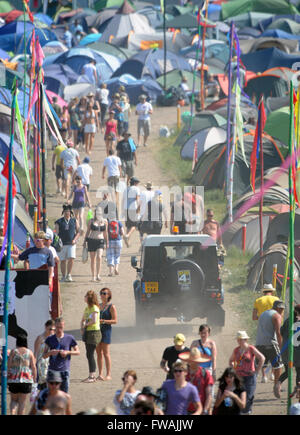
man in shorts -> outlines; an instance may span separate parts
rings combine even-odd
[[[61,153],[68,148],[63,144],[58,143],[58,144],[53,151],[52,160],[52,170],[55,171],[55,174],[57,186],[57,193],[62,193],[62,185],[64,178],[64,173],[61,161]],[[55,167],[55,163],[56,161],[56,165]]]
[[[123,201],[123,207],[126,223],[126,228],[127,232],[123,237],[127,247],[129,247],[129,239],[131,235],[138,226],[140,218],[139,211],[140,213],[140,190],[138,186],[139,180],[135,177],[130,178],[130,184],[124,192]]]
[[[137,166],[137,162],[136,149],[132,139],[130,133],[123,133],[123,140],[119,141],[116,148],[117,154],[120,159],[121,159],[123,176],[126,177],[127,175],[127,184],[129,184],[130,178],[134,176],[134,165]]]
[[[270,362],[274,371],[274,387],[273,391],[276,398],[280,398],[280,385],[279,378],[281,373],[281,369],[283,366],[281,356],[282,337],[280,331],[285,305],[283,301],[279,300],[275,300],[272,309],[264,311],[259,317],[257,330],[256,345],[257,349],[265,356],[264,369],[266,368],[269,362]]]
[[[116,203],[118,203],[119,181],[121,173],[122,168],[122,164],[120,159],[119,157],[115,155],[115,153],[113,149],[109,149],[109,155],[104,160],[102,174],[102,178],[105,179],[105,172],[107,168],[108,173],[107,184],[112,188],[115,193],[116,197]]]
[[[63,150],[60,156],[61,158],[61,162],[63,169],[64,185],[65,195],[67,199],[69,196],[69,190],[71,182],[74,172],[80,164],[80,159],[78,151],[74,149],[74,145],[72,141],[68,139],[67,144],[67,149]]]
[[[139,98],[140,103],[137,104],[136,109],[136,115],[138,115],[137,127],[138,133],[138,143],[140,146],[140,138],[143,133],[144,140],[143,138],[144,146],[147,146],[147,141],[150,135],[151,127],[150,114],[151,116],[153,112],[153,108],[151,104],[152,103],[147,102],[147,98],[146,95],[141,95]]]

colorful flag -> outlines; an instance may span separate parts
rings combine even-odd
[[[266,120],[266,115],[263,100],[261,97],[258,108],[258,118],[254,138],[253,147],[250,159],[250,183],[253,191],[255,194],[255,179],[257,163],[257,159],[259,158],[260,149],[263,138],[263,131],[265,126]]]
[[[7,182],[6,196],[5,203],[4,223],[3,224],[3,234],[6,234],[7,227],[8,221],[8,197],[9,193],[8,184]],[[8,153],[1,173],[9,182],[9,153]],[[12,199],[15,197],[17,192],[14,174],[13,172],[12,177]]]
[[[246,157],[245,153],[243,137],[244,137],[243,128],[243,119],[240,105],[241,95],[241,90],[240,85],[237,80],[235,83],[235,90],[234,90],[236,97],[235,109],[236,111],[236,135],[240,144],[243,159],[247,167],[249,166]],[[236,143],[237,146],[236,136],[233,139],[233,145]]]
[[[32,23],[33,25],[34,23],[34,19],[33,15],[30,10],[28,3],[29,3],[29,0],[23,0],[23,3],[25,8]]]

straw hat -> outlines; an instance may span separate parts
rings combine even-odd
[[[263,293],[273,291],[271,292],[276,293],[276,289],[274,288],[272,284],[264,284],[263,287],[262,291]]]
[[[194,347],[193,347],[190,352],[185,352],[178,355],[179,358],[184,361],[188,363],[190,362],[201,363],[207,362],[211,361],[211,358],[207,356],[208,357],[204,357],[200,352],[198,348]]]
[[[247,331],[238,331],[236,337],[238,339],[248,339],[250,338],[246,332]]]

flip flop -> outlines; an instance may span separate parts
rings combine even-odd
[[[81,382],[85,383],[92,383],[96,382],[96,378],[94,377],[89,377],[87,378]]]
[[[104,378],[103,377],[99,375],[96,379],[96,380],[103,381],[104,381]]]

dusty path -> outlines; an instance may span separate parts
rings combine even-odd
[[[123,247],[121,258],[120,275],[116,277],[108,277],[108,272],[105,261],[102,265],[102,282],[97,284],[90,282],[91,277],[89,264],[81,264],[82,237],[77,246],[77,258],[73,271],[73,283],[62,283],[61,288],[63,307],[63,314],[66,325],[66,331],[74,335],[78,341],[81,352],[80,356],[72,358],[70,392],[73,404],[73,414],[92,407],[100,410],[104,406],[112,406],[112,400],[115,392],[122,384],[121,379],[123,372],[130,368],[136,370],[138,377],[137,387],[141,389],[144,385],[150,385],[155,388],[159,387],[165,378],[164,374],[159,367],[160,360],[165,347],[172,344],[172,337],[180,331],[186,335],[188,345],[196,338],[200,319],[184,324],[177,323],[176,319],[160,319],[153,328],[143,335],[135,327],[134,299],[132,283],[135,278],[135,272],[130,263],[130,257],[138,253],[139,243],[138,234],[134,233],[130,248]],[[79,326],[81,317],[85,306],[83,298],[87,290],[92,289],[98,292],[102,286],[108,286],[113,291],[113,302],[116,306],[118,313],[118,324],[113,327],[113,336],[111,348],[112,366],[112,381],[98,381],[93,384],[86,384],[81,382],[88,374],[88,366],[85,354],[85,348],[80,336]],[[212,330],[212,336],[216,341],[218,350],[217,369],[218,376],[223,372],[231,352],[236,343],[234,339],[235,333],[239,329],[238,315],[231,310],[231,294],[225,296],[226,324],[221,335],[215,336]],[[169,181],[166,175],[161,172],[152,154],[151,139],[147,148],[142,147],[138,149],[138,165],[136,169],[136,176],[144,183],[151,179],[156,185],[168,185]],[[276,399],[272,393],[272,383],[258,384],[253,414],[286,414],[285,401]],[[96,191],[105,182],[101,178],[102,164],[105,157],[103,135],[97,134],[95,146],[91,159],[94,173],[91,184],[91,199],[93,205],[97,204]],[[176,108],[155,108],[152,120],[152,139],[157,139],[160,124],[174,125],[176,121]],[[47,182],[48,195],[47,210],[50,218],[58,218],[61,214],[63,197],[56,195],[54,174],[51,174]],[[132,115],[130,131],[136,139],[136,116]],[[84,156],[84,152],[80,152],[81,160]]]

